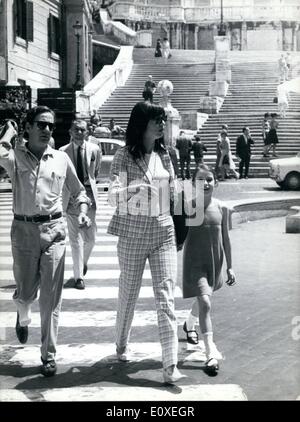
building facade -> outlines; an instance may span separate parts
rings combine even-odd
[[[168,37],[172,48],[196,49],[214,49],[214,36],[218,34],[222,18],[227,32],[230,37],[232,50],[289,50],[293,51],[300,50],[300,5],[299,0],[124,0],[117,0],[107,8],[112,19],[121,21],[129,27],[137,31],[147,29],[152,31],[152,44],[154,48],[157,38]]]
[[[92,8],[89,0],[0,0],[0,85],[29,85],[32,90],[33,103],[35,102],[38,88],[71,88],[76,79],[77,70],[77,48],[79,48],[79,69],[81,82],[84,86],[92,77]],[[77,21],[81,25],[79,41],[75,35],[73,26]]]

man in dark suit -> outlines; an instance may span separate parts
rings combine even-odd
[[[190,179],[190,166],[191,158],[192,142],[190,138],[186,136],[185,136],[183,131],[181,131],[178,138],[176,142],[176,147],[179,151],[180,164],[181,172],[181,176],[182,180],[184,180],[186,175],[186,179]],[[186,173],[184,176],[185,162],[186,164]]]
[[[248,178],[248,174],[251,156],[251,147],[254,143],[254,142],[251,138],[250,130],[249,127],[244,127],[242,131],[244,133],[238,137],[236,143],[236,156],[240,158],[239,169],[240,179],[244,178],[246,179]],[[244,177],[243,174],[243,169],[245,168]]]

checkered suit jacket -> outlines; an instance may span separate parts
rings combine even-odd
[[[127,210],[127,204],[122,201],[122,195],[127,193],[127,189],[130,183],[136,181],[143,181],[143,183],[151,184],[151,179],[146,162],[141,158],[136,159],[130,154],[127,145],[117,151],[114,157],[111,168],[111,178],[117,176],[116,180],[112,181],[109,187],[109,202],[117,208],[108,226],[108,233],[118,236],[131,237],[138,237],[143,235],[146,226],[149,222],[149,219],[158,218],[145,215],[132,215]],[[169,173],[170,191],[171,213],[173,208],[174,200],[174,169],[168,151],[164,152],[158,152],[164,167]],[[125,206],[123,209],[122,202]]]

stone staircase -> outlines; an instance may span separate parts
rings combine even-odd
[[[211,115],[200,131],[201,137],[209,150],[204,159],[207,164],[214,165],[216,155],[216,140],[222,124],[226,123],[229,127],[229,137],[231,141],[232,152],[235,153],[235,143],[237,136],[241,134],[243,126],[249,126],[255,143],[251,164],[251,176],[262,177],[267,177],[269,166],[268,159],[262,157],[263,142],[260,134],[264,112],[277,112],[277,104],[273,103],[278,82],[278,74],[277,61],[281,53],[277,51],[268,52],[254,51],[232,51],[229,55],[232,65],[232,79],[227,96],[219,113]],[[135,48],[134,53],[134,67],[124,87],[119,87],[99,110],[104,124],[108,125],[110,117],[114,117],[116,123],[126,128],[131,109],[137,101],[141,101],[144,83],[150,73],[156,83],[163,79],[170,79],[175,87],[172,97],[172,105],[180,111],[187,110],[197,110],[199,106],[199,97],[208,93],[209,80],[213,80],[214,56],[214,51],[206,50],[172,50],[172,56],[167,65],[155,64],[154,49]],[[300,95],[291,93],[290,106],[285,119],[278,119],[279,123],[278,135],[279,141],[277,150],[279,157],[286,157],[295,155],[300,149]],[[295,63],[292,76],[299,76],[299,66],[296,62],[300,54],[291,54]],[[154,96],[154,103],[159,101],[158,95]]]
[[[170,79],[175,87],[172,96],[172,105],[180,111],[195,109],[199,108],[199,97],[205,95],[208,90],[209,82],[213,77],[213,63],[205,64],[198,64],[192,63],[178,65],[180,64],[157,65],[155,64],[134,64],[132,71],[125,85],[117,88],[109,99],[100,107],[99,112],[102,118],[104,125],[108,124],[111,117],[115,118],[116,123],[126,128],[131,110],[135,103],[143,100],[142,94],[145,82],[149,74],[153,75],[153,79],[156,84],[163,79]],[[159,95],[154,93],[154,102],[159,103]]]
[[[278,112],[277,104],[272,101],[276,95],[276,90],[278,83],[278,76],[277,65],[271,62],[250,62],[248,63],[237,63],[232,65],[232,81],[227,95],[219,113],[214,115],[211,115],[201,129],[200,134],[203,141],[208,148],[208,153],[205,161],[210,165],[214,164],[215,156],[210,156],[215,154],[215,148],[217,136],[220,131],[222,124],[227,124],[229,128],[229,135],[232,151],[235,155],[235,144],[237,136],[241,134],[244,126],[249,126],[255,144],[252,149],[253,153],[251,160],[250,176],[261,177],[267,177],[269,169],[269,160],[262,155],[264,145],[261,134],[261,129],[264,112]],[[279,143],[277,147],[277,153],[279,157],[286,157],[295,155],[300,149],[300,94],[290,94],[289,108],[286,119],[278,118],[279,125],[278,132]],[[294,69],[293,76],[297,74],[297,69]]]

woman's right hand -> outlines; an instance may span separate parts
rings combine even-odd
[[[144,181],[140,182],[134,182],[128,186],[128,191],[130,195],[133,196],[136,194],[143,198],[148,198],[149,190],[151,194],[151,198],[155,198],[158,197],[158,188],[154,185],[146,183]]]

